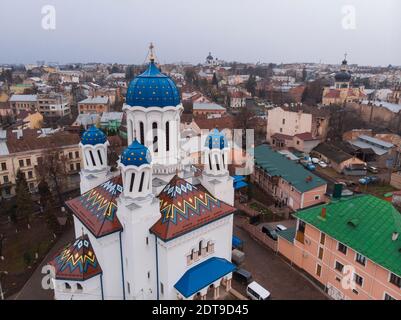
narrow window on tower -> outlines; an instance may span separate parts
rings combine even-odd
[[[141,178],[139,188],[139,192],[142,192],[143,187],[144,177],[145,173],[143,172],[142,171]]]
[[[170,128],[169,121],[167,121],[166,124],[166,151],[169,151],[170,149]]]
[[[96,166],[95,160],[93,154],[91,150],[89,152],[93,166]]]
[[[212,165],[210,153],[209,155],[209,169],[212,170]]]
[[[218,171],[220,170],[220,166],[217,155],[215,155],[216,166]]]
[[[222,156],[223,166],[225,169],[225,157],[223,152]]]
[[[100,150],[97,150],[98,155],[101,165],[103,165],[103,162]]]
[[[135,178],[135,173],[132,173],[131,176],[130,186],[129,191],[131,192],[133,191],[133,187]]]
[[[157,127],[157,123],[155,122],[152,123],[153,139],[153,150],[154,152],[158,152],[158,144]]]
[[[140,143],[144,145],[144,123],[142,122],[140,122]]]

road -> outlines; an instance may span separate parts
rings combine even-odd
[[[53,290],[47,290],[43,289],[41,284],[44,276],[41,272],[42,272],[42,268],[61,248],[74,239],[74,228],[71,228],[64,233],[58,240],[34,272],[31,277],[20,291],[20,292],[8,298],[10,300],[53,300]]]
[[[298,271],[293,268],[279,256],[274,253],[273,250],[266,248],[252,238],[246,231],[234,226],[234,234],[244,240],[244,250],[246,257],[244,262],[241,267],[251,272],[254,280],[256,281],[271,292],[271,298],[275,300],[326,300],[327,296]],[[233,287],[241,293],[246,295],[244,286],[233,280]]]

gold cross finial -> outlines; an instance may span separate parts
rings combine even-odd
[[[149,48],[149,59],[152,63],[153,62],[155,61],[154,46],[152,42],[151,41]]]

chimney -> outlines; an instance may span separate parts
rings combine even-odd
[[[398,239],[399,233],[395,231],[392,233],[392,241],[396,241]]]
[[[321,214],[321,218],[326,219],[326,207],[322,207]]]

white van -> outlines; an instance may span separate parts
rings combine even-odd
[[[248,285],[246,289],[247,295],[251,300],[266,300],[270,298],[270,292],[264,288],[255,281],[253,281]]]

